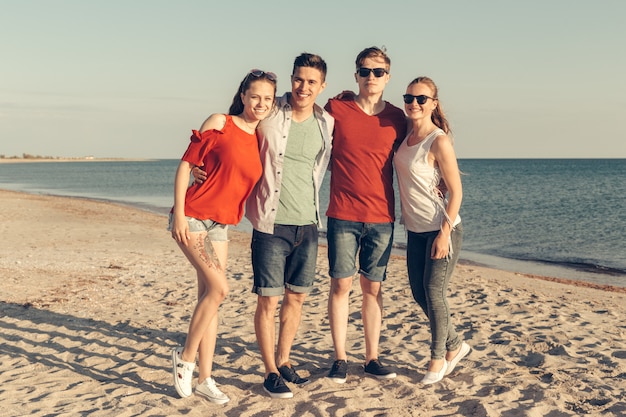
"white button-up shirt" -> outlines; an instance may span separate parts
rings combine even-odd
[[[291,93],[288,93],[277,99],[276,107],[271,115],[260,122],[257,131],[260,155],[263,168],[263,174],[246,202],[246,216],[256,230],[265,233],[273,233],[276,215],[279,205],[283,171],[283,163],[292,117],[292,110],[289,101]],[[323,140],[323,145],[316,158],[312,174],[315,191],[315,201],[318,223],[318,227],[323,227],[321,219],[319,203],[319,191],[330,160],[332,141],[332,134],[334,127],[334,119],[322,108],[315,103],[314,108],[314,115],[319,125]]]

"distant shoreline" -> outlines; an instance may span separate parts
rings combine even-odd
[[[79,161],[83,159],[41,155],[17,155],[23,158],[10,158],[14,163],[0,166],[0,187],[37,194],[57,194],[75,197],[118,202],[122,204],[137,207],[143,210],[167,216],[172,207],[171,178],[178,162],[176,159],[153,159],[148,161],[130,162],[130,158],[95,158],[87,163],[50,163],[64,160]],[[534,275],[577,280],[604,285],[612,285],[626,288],[626,268],[622,267],[619,271],[607,270],[600,264],[596,267],[592,261],[579,264],[568,262],[549,262],[538,256],[532,259],[524,259],[521,252],[518,258],[514,257],[517,252],[513,251],[508,257],[495,255],[489,252],[490,246],[473,246],[469,244],[464,246],[461,257],[474,263],[496,269]],[[402,227],[397,225],[394,236],[394,254],[406,254],[406,235]],[[468,225],[475,228],[475,233],[468,234],[468,242],[473,243],[470,239],[483,233],[477,222],[472,226],[469,220],[482,218],[479,209],[474,217],[467,215]],[[85,176],[85,168],[90,172],[114,176],[114,181],[107,180],[101,184],[92,174],[89,181]],[[237,229],[252,233],[252,226],[243,219]],[[479,173],[481,164],[471,165],[471,175]],[[501,166],[487,162],[486,166]],[[329,191],[325,190],[322,200]],[[88,163],[101,160],[101,163]],[[39,161],[48,161],[43,163],[35,164]],[[20,163],[23,159],[29,161]],[[322,207],[326,206],[321,200]]]
[[[114,162],[118,161],[123,162],[139,162],[163,160],[168,158],[136,158],[112,157],[95,157],[87,156],[85,157],[34,157],[30,158],[16,157],[8,157],[0,158],[0,164],[27,163],[42,163],[65,162]],[[605,158],[459,158],[459,161],[470,160],[538,160],[543,159],[552,160],[550,159],[559,160],[622,160],[626,158],[617,157],[611,158],[607,157]],[[178,159],[176,158],[169,158],[170,159]]]
[[[152,161],[157,159],[149,158],[104,158],[84,157],[68,158],[70,157],[48,158],[14,158],[0,158],[0,164],[7,163],[42,163],[65,162],[110,162],[114,161],[131,162]]]

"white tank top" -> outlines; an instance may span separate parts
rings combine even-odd
[[[423,140],[413,146],[408,146],[406,137],[399,147],[394,157],[394,163],[397,175],[400,194],[402,215],[401,221],[405,226],[406,230],[418,233],[437,231],[441,229],[442,222],[447,216],[445,209],[447,202],[437,187],[441,178],[439,169],[428,165],[428,154],[433,142],[437,136],[445,134],[441,129],[436,129]],[[459,215],[454,221],[448,220],[452,227],[462,222]]]

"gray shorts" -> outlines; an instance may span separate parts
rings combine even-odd
[[[253,292],[261,296],[281,296],[286,288],[296,293],[309,293],[313,288],[318,247],[318,230],[316,224],[302,226],[282,225],[274,225],[274,234],[266,234],[254,229],[251,246],[252,252],[252,263],[254,278]]]
[[[197,233],[200,232],[207,232],[210,240],[215,242],[228,241],[228,234],[227,236],[228,225],[221,224],[209,219],[205,220],[201,220],[191,217],[186,216],[189,227],[189,231]],[[171,232],[172,226],[173,213],[169,213],[169,221],[167,230]]]
[[[356,259],[358,255],[359,266],[358,272],[370,281],[379,282],[385,281],[387,266],[391,253],[393,237],[394,223],[365,223],[341,220],[329,217],[327,234],[329,266],[329,273],[332,278],[340,279],[354,276],[357,271]]]

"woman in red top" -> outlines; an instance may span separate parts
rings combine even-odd
[[[261,175],[262,170],[255,130],[259,121],[265,118],[273,108],[276,89],[276,76],[272,73],[252,69],[241,82],[228,114],[212,114],[202,125],[199,131],[194,131],[188,148],[183,156],[176,173],[174,192],[174,206],[170,214],[170,230],[174,239],[197,272],[198,288],[198,302],[193,313],[184,347],[173,348],[172,355],[174,383],[176,390],[182,398],[192,395],[192,383],[196,354],[198,354],[199,377],[196,392],[213,402],[223,404],[230,399],[217,388],[211,372],[217,334],[219,306],[228,293],[228,286],[225,273],[227,253],[227,224],[237,224],[242,219],[244,203]],[[191,170],[195,166],[203,166],[208,178],[201,184],[193,184],[188,188]]]

